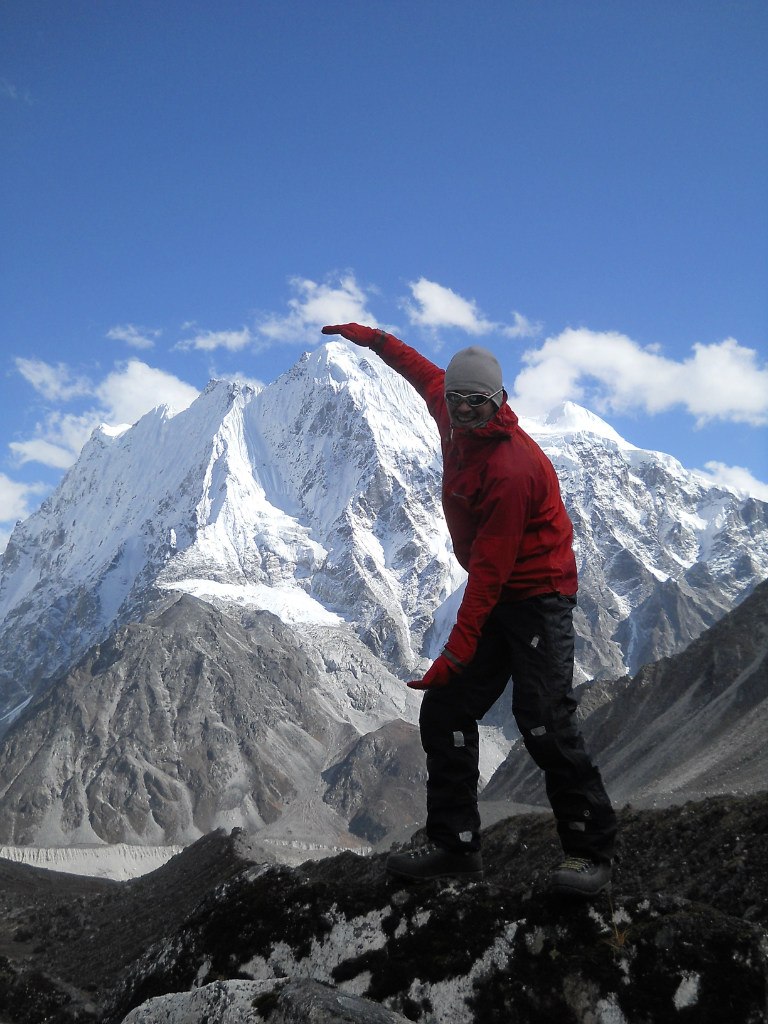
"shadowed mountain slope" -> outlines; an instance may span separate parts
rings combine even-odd
[[[716,794],[757,792],[768,786],[768,582],[764,582],[740,605],[679,654],[644,667],[634,678],[582,689],[582,732],[600,767],[613,801],[657,805]],[[546,803],[540,774],[518,740],[483,792],[483,799]]]

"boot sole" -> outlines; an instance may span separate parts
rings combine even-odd
[[[554,895],[560,895],[588,899],[597,896],[611,887],[611,881],[609,881],[598,888],[592,889],[584,889],[562,883],[556,883],[548,886],[547,892]]]

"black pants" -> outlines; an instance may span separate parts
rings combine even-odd
[[[425,691],[420,717],[421,740],[427,757],[427,833],[434,842],[451,849],[477,850],[480,845],[480,820],[477,801],[479,738],[477,724],[500,697],[511,678],[514,717],[529,754],[544,772],[547,795],[555,816],[564,853],[599,860],[612,858],[617,821],[597,768],[592,762],[573,716],[578,703],[572,693],[574,646],[573,611],[575,599],[552,593],[515,603],[497,605],[486,623],[473,661],[446,686]]]

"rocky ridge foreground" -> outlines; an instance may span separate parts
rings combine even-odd
[[[552,819],[539,813],[508,819],[484,830],[485,882],[405,887],[385,878],[384,855],[361,857],[349,853],[294,868],[254,862],[246,833],[211,833],[152,874],[125,884],[66,877],[0,861],[0,1021],[18,1024],[93,1022],[104,1024],[178,1024],[205,1019],[209,1024],[392,1023],[404,1020],[433,1024],[552,1024],[664,1024],[668,1021],[708,1024],[764,1022],[768,1001],[768,792],[744,798],[721,797],[658,811],[625,807],[621,812],[620,857],[613,889],[590,905],[552,900],[542,886],[558,850]]]

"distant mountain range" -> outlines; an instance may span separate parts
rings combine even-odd
[[[2,560],[0,583],[0,815],[0,843],[63,845],[79,842],[185,843],[218,826],[244,825],[276,844],[364,844],[419,816],[420,754],[412,736],[420,699],[401,683],[422,670],[440,647],[459,601],[464,577],[454,559],[439,504],[439,450],[436,432],[415,392],[370,353],[333,341],[301,359],[291,371],[261,391],[217,380],[183,413],[158,408],[127,430],[97,430],[61,484],[36,513],[15,528]],[[627,677],[649,663],[675,655],[748,597],[768,574],[768,504],[704,482],[667,455],[636,449],[590,412],[568,403],[540,423],[525,423],[557,467],[575,530],[581,581],[578,614],[578,681]],[[483,778],[490,778],[516,738],[508,701],[502,700],[485,725]]]

